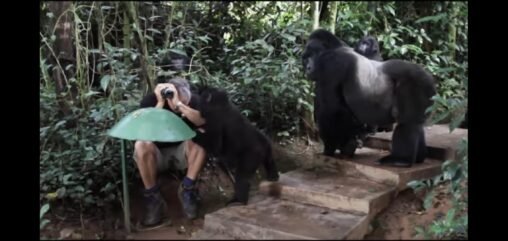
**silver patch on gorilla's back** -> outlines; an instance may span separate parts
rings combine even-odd
[[[392,115],[394,103],[393,84],[388,75],[384,74],[382,69],[383,69],[384,62],[371,60],[357,53],[353,49],[349,48],[345,51],[353,55],[356,60],[357,74],[356,72],[357,81],[345,89],[345,96],[346,100],[358,117],[366,123],[376,123],[389,121],[385,117]]]
[[[359,86],[362,92],[366,96],[377,96],[391,89],[390,83],[387,79],[387,77],[381,70],[384,63],[379,61],[371,60],[355,52],[352,48],[348,48],[348,51],[356,58],[357,62],[357,74]]]

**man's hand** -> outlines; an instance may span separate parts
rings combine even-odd
[[[161,83],[156,86],[154,92],[157,98],[157,103],[156,107],[159,108],[163,108],[164,104],[164,101],[167,101],[170,107],[173,111],[177,111],[177,104],[180,100],[179,99],[178,93],[174,85],[169,83]],[[161,91],[166,88],[168,88],[173,91],[174,94],[172,99],[166,99],[161,95]]]
[[[161,83],[156,86],[154,92],[157,98],[157,103],[156,108],[163,108],[165,100],[173,111],[177,113],[181,113],[181,116],[186,118],[197,126],[200,126],[206,123],[205,119],[201,115],[199,111],[192,108],[187,105],[187,104],[180,101],[178,93],[174,85],[169,83]],[[166,100],[162,97],[161,92],[164,88],[168,88],[173,91],[174,94],[172,99],[166,99]]]
[[[206,123],[206,120],[202,117],[200,112],[180,102],[179,106],[179,110],[181,114],[182,112],[182,117],[185,117],[197,126],[201,126]]]

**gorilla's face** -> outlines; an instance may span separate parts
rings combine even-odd
[[[326,49],[322,42],[317,39],[311,39],[306,46],[305,50],[302,56],[303,65],[306,76],[310,79],[313,80],[315,79],[316,69],[316,59],[319,54],[326,50]]]
[[[172,59],[171,62],[171,67],[175,70],[180,70],[178,71],[184,70],[188,65],[187,60],[183,59]]]
[[[355,48],[355,51],[365,56],[372,56],[378,53],[379,51],[379,47],[377,42],[373,37],[369,36],[362,39]]]
[[[311,33],[309,40],[305,48],[304,52],[302,56],[302,60],[305,73],[309,79],[314,81],[319,78],[320,72],[316,69],[322,69],[321,63],[326,63],[326,61],[322,60],[323,55],[324,55],[342,47],[348,47],[345,43],[330,32],[322,29],[318,29]],[[320,59],[320,62],[315,62]]]
[[[226,92],[217,89],[215,88],[209,87],[202,90],[200,94],[200,98],[199,99],[200,103],[199,105],[201,114],[204,116],[218,112],[218,113],[222,113],[221,109],[228,108],[229,104],[228,98]]]

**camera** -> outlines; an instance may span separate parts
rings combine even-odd
[[[168,99],[172,99],[174,95],[174,93],[171,89],[167,88],[165,88],[161,90],[161,96],[164,98]]]

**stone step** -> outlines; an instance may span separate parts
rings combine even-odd
[[[261,201],[243,206],[228,207],[206,215],[205,217],[204,230],[205,233],[212,233],[224,234],[235,239],[361,239],[367,233],[368,227],[368,217],[364,214],[357,214],[334,210],[328,208],[305,204],[298,203],[272,197],[266,197]]]
[[[407,183],[411,181],[434,177],[440,173],[442,162],[435,159],[428,158],[422,163],[416,164],[409,168],[384,166],[376,164],[374,161],[390,153],[387,151],[368,148],[364,147],[357,150],[354,158],[340,159],[336,157],[330,157],[319,154],[316,154],[314,159],[305,164],[305,169],[322,168],[329,168],[334,169],[347,175],[361,175],[373,181],[396,187],[398,192],[407,188]]]
[[[201,230],[192,235],[193,236],[189,239],[192,240],[233,240],[236,239],[224,233],[218,232],[209,231]]]
[[[448,125],[433,125],[431,126],[425,127],[425,138],[428,149],[428,153],[427,157],[440,160],[456,160],[458,156],[458,145],[461,139],[468,137],[468,129],[457,128],[450,134]],[[380,132],[368,137],[364,144],[365,147],[389,150],[390,149],[393,132]]]
[[[260,191],[265,194],[279,197],[287,200],[319,206],[337,210],[353,211],[368,214],[376,214],[387,206],[395,195],[396,188],[371,181],[360,177],[344,176],[344,174],[330,170],[309,170],[300,169],[282,174],[278,182],[262,182],[260,185]]]

